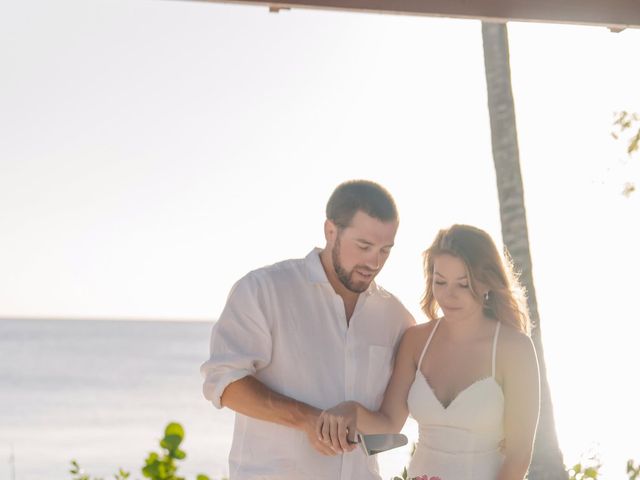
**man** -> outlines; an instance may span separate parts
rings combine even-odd
[[[210,359],[202,365],[204,395],[218,408],[225,406],[237,412],[229,463],[231,480],[276,479],[379,480],[376,460],[351,445],[338,449],[322,442],[316,434],[316,421],[322,410],[348,399],[356,400],[373,409],[379,408],[391,371],[394,353],[402,334],[415,321],[398,300],[377,285],[374,280],[388,258],[398,227],[398,215],[392,196],[380,185],[367,181],[350,181],[339,185],[328,200],[324,229],[326,241],[325,249],[315,249],[303,259],[289,260],[251,272],[236,283],[212,332]]]

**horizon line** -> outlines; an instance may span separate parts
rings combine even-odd
[[[115,321],[138,322],[187,322],[198,323],[215,322],[217,318],[204,318],[200,317],[190,318],[162,317],[122,316],[113,317],[101,316],[62,316],[58,315],[48,316],[39,316],[35,315],[31,316],[19,315],[14,316],[0,315],[0,321],[7,321],[11,320],[16,321]]]

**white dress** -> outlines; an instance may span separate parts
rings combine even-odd
[[[430,478],[436,476],[443,480],[495,480],[504,458],[500,450],[500,444],[504,438],[504,427],[503,423],[504,401],[502,389],[495,379],[495,369],[496,347],[501,322],[497,322],[493,341],[492,358],[492,374],[473,383],[463,390],[446,407],[438,400],[420,368],[426,351],[440,323],[439,319],[426,343],[420,358],[415,378],[408,395],[408,405],[410,413],[419,425],[419,440],[408,470],[410,478],[426,475]]]

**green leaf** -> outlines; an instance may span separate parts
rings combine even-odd
[[[632,138],[627,149],[627,153],[630,155],[634,152],[638,150],[640,146],[640,129],[637,134]]]
[[[142,472],[145,477],[150,478],[157,478],[158,476],[158,466],[155,462],[154,464],[148,465],[142,468]]]
[[[158,461],[158,454],[154,452],[150,452],[146,460],[145,459],[145,464],[148,465],[152,464]]]
[[[125,480],[130,477],[130,473],[126,471],[121,468],[120,467],[118,473],[114,475],[115,480]]]
[[[173,451],[178,449],[182,441],[183,437],[176,435],[166,435],[162,441],[161,441],[160,445],[170,451]]]
[[[165,429],[165,436],[174,435],[180,437],[182,440],[184,437],[184,430],[180,423],[173,422],[169,423]]]
[[[203,474],[198,474],[196,478],[196,480],[209,480],[211,479],[207,476]]]
[[[597,469],[593,467],[590,467],[586,469],[584,473],[585,477],[590,478],[596,479],[598,475],[598,471]]]

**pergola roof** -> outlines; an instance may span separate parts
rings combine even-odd
[[[415,15],[436,16],[455,18],[470,18],[496,22],[515,21],[524,21],[594,25],[605,26],[615,30],[631,27],[640,28],[640,0],[289,0],[285,2],[269,2],[262,0],[199,0],[220,3],[231,3],[266,6],[273,10],[292,8],[308,8]]]

